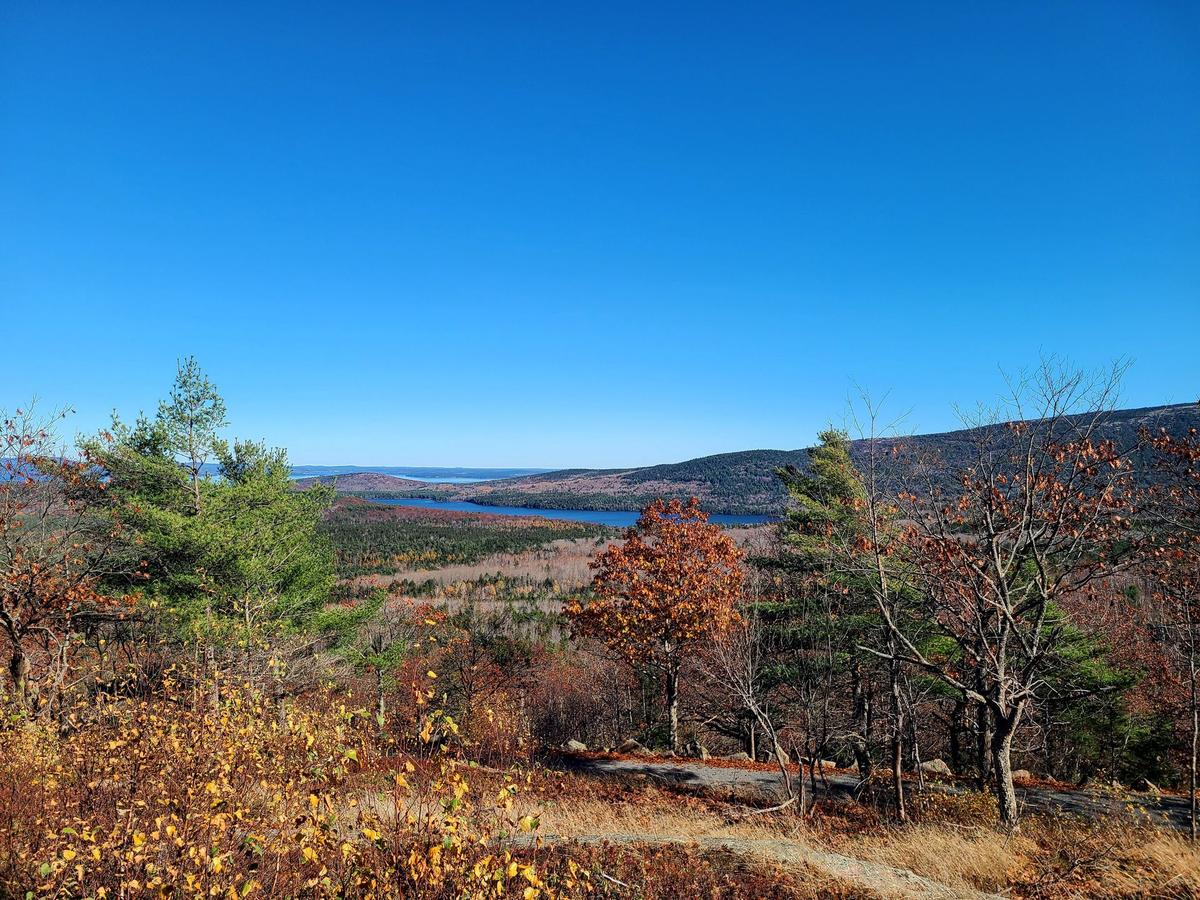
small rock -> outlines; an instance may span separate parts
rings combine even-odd
[[[650,751],[636,740],[631,738],[626,740],[617,747],[617,752],[625,754],[646,754]]]
[[[585,752],[588,750],[587,745],[577,740],[571,739],[564,743],[563,748],[566,751],[574,753]]]
[[[724,759],[732,761],[750,761],[750,757],[745,751],[738,751],[738,752],[724,756]]]
[[[1161,791],[1157,785],[1143,777],[1138,779],[1134,785],[1135,790],[1142,792],[1148,792],[1156,795],[1160,795]]]
[[[947,763],[940,759],[935,758],[921,763],[920,767],[923,772],[942,776],[949,776],[953,774]]]
[[[1023,769],[1019,769],[1012,772],[1012,778],[1014,782],[1027,782],[1033,780],[1033,775],[1029,770]]]

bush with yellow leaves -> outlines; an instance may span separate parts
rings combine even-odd
[[[295,897],[538,898],[586,896],[592,889],[586,871],[559,854],[548,857],[531,834],[537,826],[533,817],[513,818],[511,798],[519,786],[509,778],[493,802],[475,803],[465,768],[442,749],[425,757],[396,755],[395,744],[384,744],[374,720],[332,687],[291,703],[281,716],[271,700],[247,686],[226,690],[218,710],[196,705],[193,694],[169,686],[164,696],[143,700],[116,700],[76,710],[76,725],[67,730],[16,718],[0,731],[0,859],[0,895],[19,897]],[[422,723],[431,731],[450,732],[453,720],[430,713]]]

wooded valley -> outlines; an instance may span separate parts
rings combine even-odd
[[[1120,369],[1094,376],[1044,363],[961,435],[953,449],[888,433],[869,401],[856,410],[860,434],[828,429],[799,465],[783,461],[773,474],[788,501],[777,524],[721,529],[697,499],[655,498],[628,531],[550,519],[413,509],[339,496],[319,480],[294,489],[285,452],[254,441],[226,441],[226,404],[194,360],[185,360],[160,407],[63,446],[63,417],[28,406],[6,414],[0,444],[0,630],[7,659],[0,755],[0,889],[6,896],[695,897],[1189,895],[1200,889],[1196,802],[1200,712],[1200,433],[1173,417],[1114,428]]]

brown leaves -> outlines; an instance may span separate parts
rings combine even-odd
[[[741,551],[719,527],[709,524],[695,497],[688,502],[658,500],[646,508],[635,526],[628,530],[624,544],[609,545],[592,564],[597,571],[592,585],[596,598],[589,603],[574,602],[567,610],[578,630],[607,642],[633,662],[650,662],[663,667],[676,664],[685,647],[724,631],[736,616],[735,605],[742,588]]]

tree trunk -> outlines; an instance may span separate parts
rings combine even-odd
[[[951,767],[956,774],[960,774],[963,770],[962,749],[962,741],[963,721],[966,703],[965,699],[960,698],[955,701],[949,719],[949,751]]]
[[[992,758],[995,781],[995,791],[999,809],[1000,821],[1010,831],[1015,831],[1018,824],[1018,806],[1012,777],[1011,754],[1011,746],[1020,712],[1018,708],[1006,715],[996,714],[991,742]]]
[[[672,667],[667,670],[667,699],[669,723],[669,732],[670,750],[679,751],[678,685],[678,668]]]
[[[986,789],[991,776],[992,760],[991,750],[992,742],[992,725],[990,709],[984,703],[976,703],[976,772],[977,788],[982,791]]]
[[[1198,702],[1197,665],[1194,626],[1191,619],[1189,606],[1188,624],[1189,634],[1188,649],[1190,684],[1191,740],[1189,768],[1189,835],[1192,842],[1197,841],[1197,779],[1198,745],[1200,741],[1200,706]]]
[[[905,724],[900,686],[899,663],[895,656],[896,652],[895,641],[889,638],[889,650],[892,656],[889,667],[891,700],[893,716],[892,743],[892,772],[894,799],[896,807],[896,814],[899,821],[907,821],[907,815],[903,777],[903,741]]]
[[[13,649],[9,668],[14,690],[14,695],[18,703],[23,707],[28,705],[28,678],[30,667],[28,659],[18,643]]]
[[[1043,704],[1043,764],[1047,777],[1053,780],[1057,780],[1057,768],[1054,758],[1054,703],[1048,699]]]
[[[853,717],[859,732],[854,736],[852,749],[861,779],[868,779],[872,773],[872,764],[869,747],[870,721],[870,705],[865,691],[860,667],[856,664],[851,669],[853,700]]]

